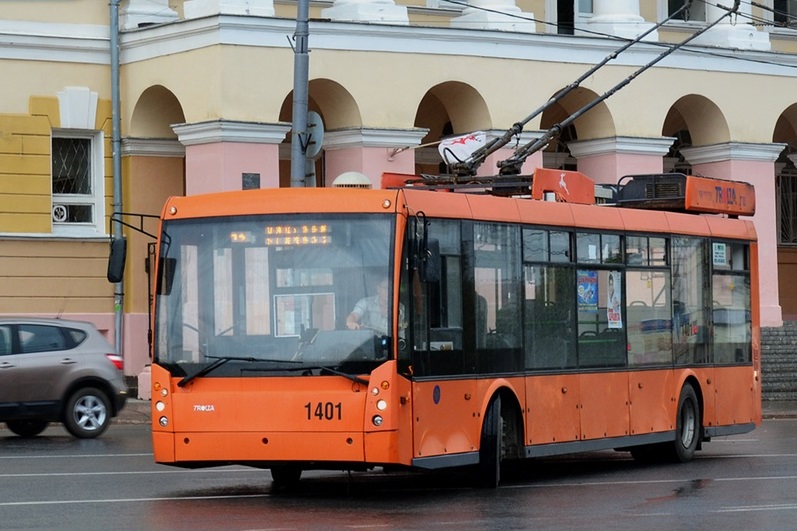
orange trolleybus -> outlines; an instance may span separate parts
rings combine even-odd
[[[276,483],[294,483],[306,469],[362,470],[377,467],[419,469],[471,467],[481,485],[497,486],[503,461],[605,449],[628,451],[637,459],[688,461],[711,437],[751,432],[761,420],[756,236],[750,219],[756,205],[750,184],[673,174],[624,177],[607,204],[595,205],[595,185],[580,173],[538,169],[533,179],[459,184],[387,176],[382,189],[269,189],[170,198],[163,209],[157,245],[157,285],[152,318],[153,452],[158,463],[190,468],[234,464],[269,468]]]

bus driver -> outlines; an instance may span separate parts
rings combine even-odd
[[[376,294],[372,296],[364,298],[357,302],[351,313],[347,316],[346,323],[347,328],[354,330],[361,329],[370,329],[380,335],[387,335],[389,330],[388,315],[388,278],[383,278],[378,283],[376,289]],[[399,321],[402,322],[403,307],[400,307],[400,316]]]

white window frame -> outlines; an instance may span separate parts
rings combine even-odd
[[[105,192],[104,159],[104,135],[102,131],[95,131],[71,129],[52,129],[51,134],[51,146],[53,138],[74,138],[90,140],[90,175],[92,190],[91,195],[75,194],[58,194],[52,193],[52,152],[51,155],[50,174],[51,184],[51,213],[52,233],[58,236],[81,237],[96,236],[100,235],[107,236],[105,224]],[[58,222],[54,220],[53,211],[58,204],[81,205],[87,205],[92,207],[92,215],[93,221],[89,223],[65,222]]]

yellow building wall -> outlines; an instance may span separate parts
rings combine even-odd
[[[0,314],[93,314],[113,311],[113,285],[106,280],[108,249],[108,242],[49,240],[22,240],[2,239],[0,246]]]
[[[51,131],[61,125],[57,96],[32,96],[29,100],[29,115],[0,113],[0,314],[97,314],[113,312],[113,287],[106,279],[108,248],[107,240],[59,239],[51,233]],[[99,100],[95,127],[105,133],[104,156],[106,233],[112,208],[113,183],[111,137],[111,106],[108,100]]]

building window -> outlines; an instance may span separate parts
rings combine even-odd
[[[551,0],[548,0],[546,7],[546,13],[556,12],[556,20],[549,21],[555,25],[556,33],[563,34],[572,35],[576,29],[582,28],[593,14],[593,0],[556,0],[554,5]]]
[[[797,0],[773,0],[772,5],[772,16],[775,27],[797,27]]]
[[[67,131],[54,131],[51,139],[52,159],[52,219],[54,234],[75,236],[104,234],[104,203],[102,133]]]
[[[797,244],[797,171],[791,162],[778,176],[776,181],[777,185],[777,192],[779,227],[779,243],[789,245]]]
[[[678,19],[688,22],[706,22],[706,17],[705,2],[692,2],[688,9],[682,12]],[[677,11],[685,4],[686,0],[666,0],[667,9],[666,16],[660,18],[663,19],[672,15]]]

